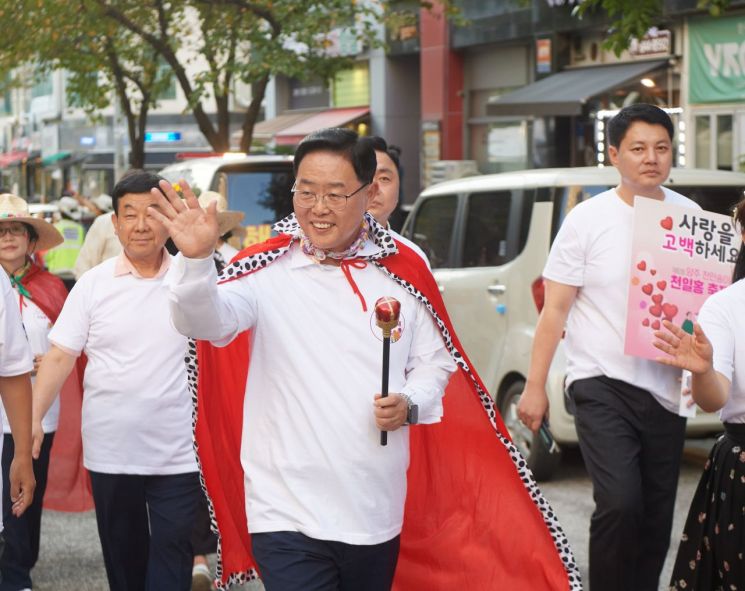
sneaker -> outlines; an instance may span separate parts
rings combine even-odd
[[[191,591],[212,591],[213,587],[212,585],[213,581],[208,565],[203,564],[198,564],[193,567],[192,574],[192,582]]]

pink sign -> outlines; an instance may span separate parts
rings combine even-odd
[[[653,359],[662,355],[652,344],[654,340],[653,332],[659,329],[663,320],[668,320],[691,333],[698,313],[706,298],[730,284],[733,266],[739,250],[740,238],[730,218],[720,214],[667,204],[651,199],[636,196],[635,200],[632,251],[625,342],[625,354]]]

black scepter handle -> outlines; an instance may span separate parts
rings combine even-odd
[[[383,356],[382,373],[381,398],[384,398],[388,396],[389,369],[390,351],[390,331],[383,330]],[[380,443],[383,447],[387,445],[387,431],[383,430],[380,435]]]
[[[381,398],[388,397],[389,381],[389,368],[390,352],[391,334],[393,330],[398,324],[400,312],[400,302],[394,298],[389,296],[384,296],[375,301],[375,314],[377,326],[381,329],[383,338],[383,356],[382,373]],[[381,429],[380,445],[387,446],[387,431]]]

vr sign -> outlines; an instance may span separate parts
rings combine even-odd
[[[155,131],[153,132],[145,132],[145,143],[172,143],[181,141],[182,137],[181,132],[173,131]]]
[[[741,101],[745,99],[745,16],[692,21],[690,28],[690,52],[691,58],[690,103],[708,103]]]

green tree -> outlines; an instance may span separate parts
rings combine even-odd
[[[575,9],[575,14],[581,18],[585,13],[602,10],[606,12],[611,20],[612,26],[605,43],[610,48],[618,55],[628,47],[632,39],[640,39],[663,15],[664,0],[581,0]],[[731,0],[698,0],[698,8],[702,10],[708,10],[711,15],[718,16],[729,6]]]
[[[10,8],[0,8],[0,26],[4,32],[0,44],[0,70],[10,72],[15,85],[29,85],[34,77],[47,75],[51,70],[62,69],[67,70],[66,91],[69,105],[82,108],[92,120],[100,118],[99,111],[110,105],[114,96],[126,121],[130,147],[130,167],[142,167],[144,163],[144,138],[148,113],[157,103],[158,97],[172,81],[171,72],[162,68],[157,52],[150,47],[141,43],[135,35],[111,21],[101,20],[99,11],[83,2],[68,4],[53,0],[19,0]]]
[[[230,99],[238,82],[252,87],[252,99],[242,118],[240,150],[250,152],[254,128],[270,77],[278,74],[304,79],[315,77],[327,79],[353,62],[353,56],[332,54],[332,36],[341,29],[360,43],[370,47],[382,44],[377,32],[377,23],[401,16],[390,9],[391,0],[364,1],[358,0],[82,0],[87,4],[96,4],[102,16],[115,22],[157,52],[171,68],[189,104],[200,131],[216,152],[230,149]],[[440,0],[448,15],[455,13],[448,1]],[[432,2],[414,2],[415,7],[432,8]],[[215,112],[214,120],[208,115]],[[208,108],[211,101],[215,109]]]

